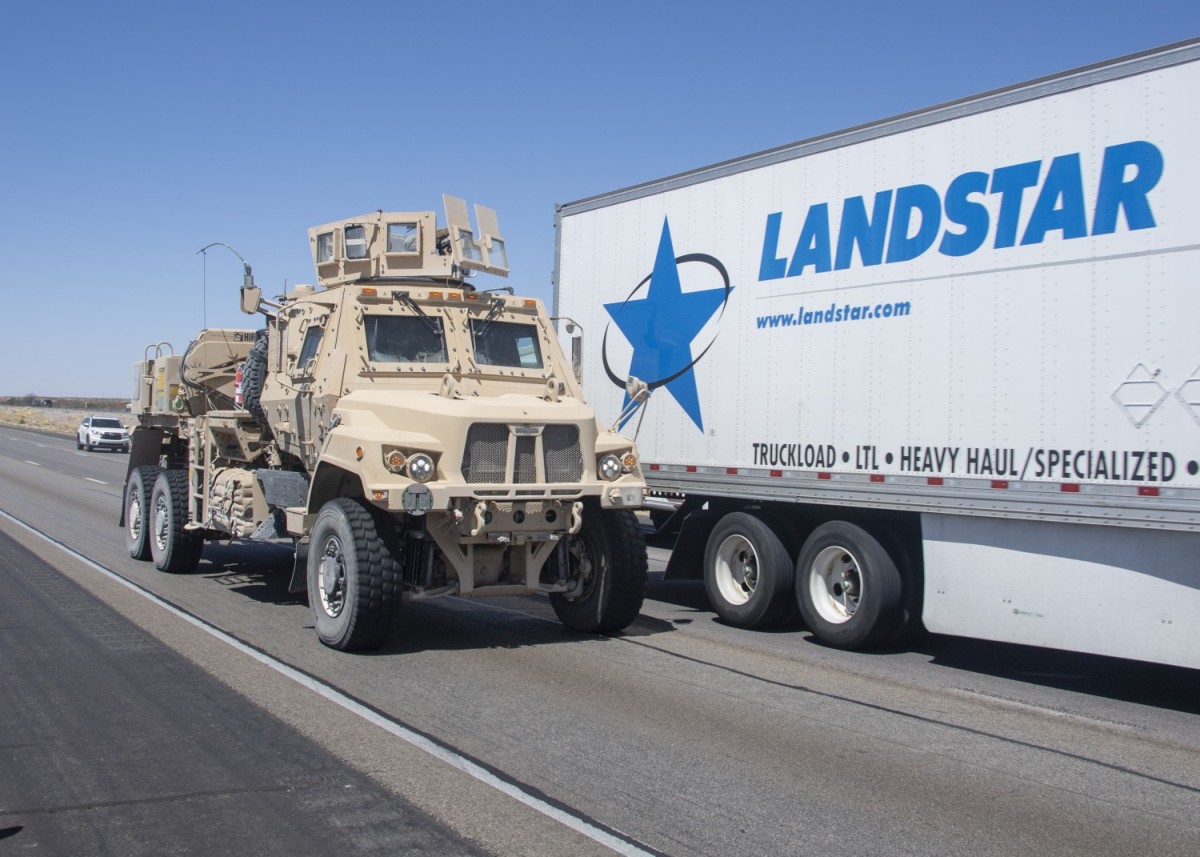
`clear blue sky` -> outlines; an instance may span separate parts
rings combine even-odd
[[[0,233],[8,250],[0,267],[4,307],[0,338],[0,395],[125,396],[132,364],[148,342],[170,339],[179,354],[201,326],[260,326],[236,308],[241,266],[227,251],[195,252],[212,241],[227,242],[248,259],[267,296],[313,278],[306,227],[375,210],[440,210],[443,191],[496,208],[506,237],[517,291],[550,301],[554,245],[554,205],[930,105],[1200,35],[1198,0],[937,2],[652,2],[333,2],[8,0],[1,9]]]

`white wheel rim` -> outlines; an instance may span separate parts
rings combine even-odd
[[[166,496],[160,495],[157,500],[154,507],[154,536],[156,544],[160,552],[166,551],[169,522],[169,513]]]
[[[130,538],[136,543],[140,541],[143,529],[142,512],[142,508],[140,498],[136,494],[130,498],[129,507],[127,511],[128,530]]]
[[[839,546],[831,546],[821,551],[812,562],[808,575],[809,592],[813,606],[822,619],[832,624],[843,624],[853,618],[859,606],[862,596],[862,577],[860,565],[852,553]]]
[[[753,597],[758,583],[759,559],[752,543],[741,535],[731,535],[724,540],[717,549],[715,557],[714,577],[718,591],[723,599],[730,604],[737,606],[744,605]]]
[[[335,536],[329,536],[324,542],[319,567],[319,582],[318,589],[322,606],[327,615],[333,618],[339,616],[345,605],[346,581],[344,555],[340,540]]]

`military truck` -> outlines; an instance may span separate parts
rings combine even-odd
[[[467,280],[478,273],[508,276],[507,252],[494,210],[475,205],[476,233],[463,200],[445,196],[446,226],[439,227],[435,212],[378,212],[309,229],[317,286],[299,285],[274,300],[265,299],[247,263],[240,298],[243,312],[265,316],[264,329],[204,329],[180,356],[164,341],[148,347],[134,367],[134,430],[121,519],[129,554],[169,573],[195,570],[207,539],[292,538],[296,551],[290,591],[307,591],[319,639],[339,650],[368,650],[386,641],[400,603],[451,595],[471,597],[545,592],[563,624],[584,632],[614,632],[633,622],[643,602],[647,568],[644,540],[633,510],[642,504],[645,486],[634,441],[602,426],[586,402],[542,302],[515,296],[510,288],[478,290]],[[631,402],[644,399],[645,386],[630,378]]]

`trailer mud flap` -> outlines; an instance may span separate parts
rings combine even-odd
[[[290,594],[294,594],[307,591],[307,562],[310,542],[306,539],[297,541],[295,547],[295,559],[291,578],[288,590]]]
[[[664,580],[702,579],[704,554],[708,538],[719,519],[725,514],[717,511],[698,511],[687,515],[674,542],[672,553],[664,574]]]

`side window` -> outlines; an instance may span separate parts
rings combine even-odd
[[[294,372],[295,375],[312,375],[312,365],[318,354],[323,335],[324,328],[318,325],[311,325],[306,331]]]

